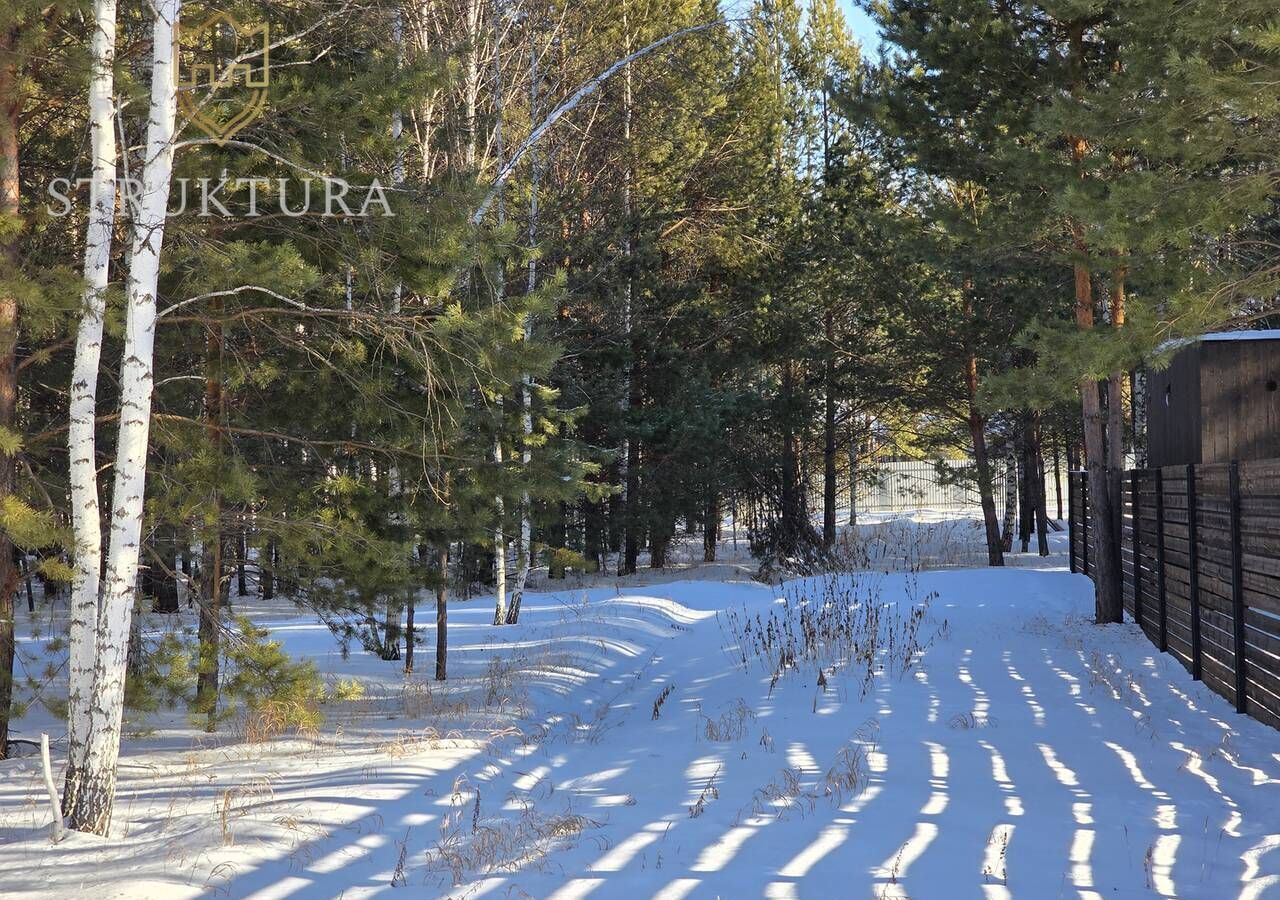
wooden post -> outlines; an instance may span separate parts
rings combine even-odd
[[[1189,551],[1189,595],[1190,611],[1192,676],[1194,680],[1201,680],[1201,632],[1198,570],[1197,499],[1196,473],[1194,464],[1188,464],[1186,468],[1187,474],[1187,495]]]
[[[1245,636],[1242,560],[1242,540],[1241,531],[1239,463],[1233,460],[1230,465],[1230,502],[1232,569],[1232,597],[1234,652],[1234,675],[1237,712],[1246,712],[1246,676],[1247,666]]]
[[[1155,472],[1156,506],[1156,569],[1159,624],[1159,649],[1163,652],[1167,652],[1167,597],[1165,563],[1164,512],[1163,470],[1158,467]]]
[[[1142,592],[1141,561],[1141,537],[1140,516],[1141,512],[1140,497],[1140,482],[1141,470],[1136,469],[1131,474],[1132,525],[1133,547],[1133,566],[1134,620],[1145,633]]]

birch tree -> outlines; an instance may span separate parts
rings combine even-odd
[[[494,141],[497,168],[502,169],[505,152],[503,128],[504,122],[504,109],[502,55],[503,12],[500,0],[495,0],[492,18],[493,42],[493,92],[495,108]],[[493,566],[495,581],[495,611],[493,623],[497,625],[505,624],[507,619],[506,596],[506,541],[504,529],[505,513],[504,499],[500,489],[495,496],[495,523],[493,535]],[[500,474],[503,466],[503,404],[500,395],[496,401],[497,416],[493,449],[493,464]],[[505,283],[505,264],[501,256],[497,262],[494,280],[495,303],[500,305],[503,301]],[[504,195],[500,188],[497,200],[497,221],[500,231],[505,224],[506,214]]]
[[[623,338],[629,355],[623,369],[623,384],[620,396],[620,415],[625,430],[627,417],[637,402],[633,325],[634,273],[632,265],[633,245],[633,186],[635,171],[632,157],[633,71],[631,59],[632,39],[627,2],[622,0],[622,25],[626,58],[623,79],[623,148],[627,157],[624,166],[623,203],[624,230],[622,244],[624,279],[621,315]],[[638,525],[633,507],[638,489],[639,443],[626,430],[619,454],[619,470],[620,499],[624,520],[623,552],[618,565],[618,575],[633,574],[636,570],[639,547]]]
[[[62,810],[70,817],[77,806],[88,733],[98,612],[102,543],[97,477],[95,426],[98,376],[103,335],[104,295],[108,282],[114,220],[117,165],[114,119],[114,68],[116,25],[116,0],[95,0],[92,42],[92,65],[89,92],[89,123],[91,147],[91,174],[88,220],[83,267],[85,286],[82,311],[77,331],[71,386],[68,439],[69,469],[76,574],[72,589],[69,646],[68,760]]]
[[[478,109],[480,82],[481,0],[467,0],[467,14],[466,31],[468,42],[466,69],[464,79],[464,144],[462,152],[464,165],[468,171],[474,172],[477,166],[478,148]]]
[[[527,486],[522,491],[520,501],[516,577],[506,618],[507,624],[517,624],[532,561],[532,528],[530,496]],[[538,268],[537,256],[539,201],[542,171],[536,149],[530,153],[530,190],[527,237],[529,256],[527,267],[527,294],[532,295],[537,288]],[[522,470],[527,471],[531,461],[531,444],[533,431],[532,408],[532,380],[528,372],[523,372],[520,379],[520,406],[521,428],[520,458]],[[529,100],[530,122],[536,122],[539,112],[541,82],[536,31],[531,25],[529,43]],[[523,325],[524,341],[532,340],[532,317],[526,312]]]
[[[176,102],[175,44],[181,0],[153,0],[151,87],[145,154],[131,230],[130,269],[127,280],[125,341],[120,375],[121,401],[110,524],[109,550],[95,640],[92,691],[85,750],[75,800],[69,816],[71,828],[103,835],[109,831],[113,808],[124,695],[127,645],[138,569],[151,411],[157,287],[175,150]]]

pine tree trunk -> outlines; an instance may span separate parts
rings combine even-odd
[[[718,490],[713,486],[707,487],[707,497],[704,515],[705,522],[703,546],[704,552],[703,556],[704,562],[711,563],[716,561],[721,524],[721,504]]]
[[[195,709],[207,715],[205,731],[215,731],[219,678],[225,550],[228,542],[223,527],[223,501],[220,484],[215,480],[206,512],[213,524],[213,532],[203,543],[201,571],[202,584],[198,634],[199,650],[199,667]],[[221,320],[223,305],[220,297],[211,301],[209,311],[210,318],[205,349],[205,372],[204,417],[206,437],[213,452],[221,459],[224,448],[223,420],[225,405],[222,365],[224,349],[224,338]]]
[[[154,602],[159,593],[158,579],[157,577],[159,565],[156,559],[159,554],[158,547],[153,543],[144,545],[142,552],[142,561],[140,565],[140,594],[144,597],[150,599]],[[153,535],[156,541],[159,537],[158,532]]]
[[[1122,622],[1123,608],[1120,584],[1120,564],[1112,499],[1114,486],[1108,474],[1105,434],[1106,424],[1097,382],[1087,377],[1081,381],[1084,454],[1089,496],[1089,529],[1093,544],[1090,557],[1095,586],[1095,619],[1098,624]],[[1075,317],[1078,330],[1091,330],[1096,326],[1091,272],[1084,260],[1088,258],[1088,249],[1084,227],[1074,220],[1070,225],[1077,261],[1073,264],[1075,287]],[[1083,88],[1084,46],[1084,24],[1075,22],[1068,31],[1072,92],[1078,95]],[[1067,136],[1073,159],[1081,179],[1086,178],[1083,163],[1090,147],[1084,136]]]
[[[1043,445],[1038,417],[1035,426],[1035,450],[1033,464],[1035,491],[1035,505],[1036,527],[1038,546],[1038,555],[1045,557],[1049,555],[1048,538],[1047,493],[1045,487],[1045,467],[1043,455]]]
[[[1060,448],[1056,442],[1053,444],[1053,463],[1056,509],[1056,519],[1060,521],[1064,518],[1062,486],[1061,476],[1060,453]]]
[[[71,828],[107,835],[113,810],[123,704],[126,652],[137,574],[144,498],[152,392],[157,286],[173,162],[176,108],[176,81],[174,47],[180,0],[155,0],[152,48],[152,86],[141,188],[132,230],[131,265],[126,294],[125,343],[120,377],[121,395],[108,559],[96,640],[87,747],[77,795],[69,818]]]
[[[1105,461],[1105,416],[1099,395],[1100,385],[1087,377],[1081,384],[1084,437],[1084,450],[1089,499],[1089,529],[1092,540],[1090,550],[1091,568],[1095,575],[1095,622],[1102,624],[1122,621],[1123,609],[1120,593],[1118,547],[1116,542],[1111,493],[1113,487]]]
[[[404,670],[406,674],[412,674],[414,669],[415,641],[415,631],[416,593],[411,593],[406,604],[405,621],[405,639]]]
[[[820,299],[827,307],[824,317],[824,332],[827,348],[824,361],[824,455],[823,498],[823,548],[829,550],[834,546],[836,538],[837,470],[836,452],[837,444],[836,426],[835,366],[832,354],[836,345],[834,312],[829,307],[829,300],[825,297]],[[824,76],[821,94],[821,109],[823,156],[822,182],[825,189],[830,184],[831,143],[830,107],[828,95],[827,80],[831,73],[827,72]]]
[[[666,565],[666,555],[670,545],[671,539],[675,532],[675,522],[668,518],[664,518],[661,525],[656,527],[650,537],[650,569],[664,569]]]
[[[102,557],[102,533],[96,465],[96,398],[103,332],[104,294],[108,284],[115,209],[117,157],[114,117],[114,68],[117,0],[95,0],[92,33],[92,64],[89,89],[90,177],[88,220],[83,265],[85,288],[81,317],[78,324],[70,389],[68,451],[75,572],[70,605],[67,767],[62,800],[63,813],[72,818],[78,802],[90,723]]]
[[[1006,453],[1005,494],[1005,504],[1002,541],[1002,549],[1006,554],[1012,551],[1017,510],[1018,490],[1017,465],[1014,451],[1010,448]]]
[[[21,575],[25,584],[25,591],[27,599],[29,613],[34,614],[36,610],[30,566],[25,554],[18,553],[18,559],[21,569]]]
[[[276,549],[275,539],[271,537],[261,551],[258,560],[260,595],[262,600],[266,601],[274,599],[275,591],[275,580],[274,573]]]
[[[625,448],[627,463],[624,482],[625,488],[625,499],[623,507],[624,523],[624,563],[621,575],[636,573],[641,545],[643,527],[639,520],[639,484],[640,446],[639,439],[633,436],[627,443]]]
[[[735,555],[738,548],[738,502],[736,491],[730,494],[730,511],[731,533],[732,547]]]
[[[401,650],[400,646],[401,630],[400,621],[402,602],[399,598],[393,595],[387,599],[384,628],[384,637],[381,658],[387,661],[397,661],[401,659]]]
[[[603,551],[605,536],[604,508],[602,504],[584,499],[579,504],[581,517],[583,521],[583,535],[584,547],[583,554],[588,561],[596,565],[596,571],[604,571],[603,562]]]
[[[1022,553],[1028,553],[1030,549],[1030,540],[1033,527],[1036,504],[1032,479],[1034,468],[1032,463],[1034,456],[1032,419],[1029,413],[1023,420],[1019,441],[1020,449],[1019,469],[1020,473],[1019,484],[1019,540]]]
[[[245,530],[243,526],[237,530],[236,538],[237,542],[236,572],[237,578],[237,596],[244,597],[249,596],[246,571],[247,551]]]
[[[1107,463],[1114,481],[1118,484],[1118,476],[1125,470],[1125,436],[1124,393],[1126,374],[1122,371],[1111,372],[1108,378],[1107,419]],[[1111,328],[1118,330],[1124,326],[1126,317],[1126,271],[1122,268],[1113,273],[1111,296]],[[1113,493],[1112,502],[1117,505],[1120,497]]]
[[[785,408],[783,419],[781,506],[780,512],[784,551],[789,556],[798,545],[804,532],[810,525],[807,519],[804,487],[801,480],[798,438],[793,419],[795,406],[794,397],[796,380],[793,361],[788,360],[783,363],[783,375],[782,386]]]
[[[998,567],[1004,565],[1004,551],[994,497],[994,477],[985,434],[985,420],[979,410],[977,403],[978,377],[976,356],[969,355],[966,366],[966,385],[968,409],[968,423],[973,450],[988,553],[988,566]]]
[[[448,542],[442,542],[438,547],[437,555],[439,564],[438,580],[435,592],[436,598],[436,636],[435,659],[435,680],[445,681],[447,677],[447,619],[449,548]]]
[[[1122,370],[1110,373],[1107,380],[1106,423],[1107,474],[1110,493],[1114,532],[1117,542],[1122,531],[1123,489],[1123,473],[1125,469],[1125,428],[1124,399],[1126,375]],[[1110,301],[1111,328],[1118,330],[1124,326],[1126,311],[1126,273],[1122,268],[1113,273]],[[1120,551],[1117,546],[1117,566]]]
[[[165,525],[156,529],[156,539],[155,556],[150,567],[154,588],[152,612],[171,614],[179,611],[177,576],[174,570],[175,560],[176,530],[171,526]]]
[[[223,536],[219,531],[208,540],[202,549],[200,600],[198,622],[198,635],[199,659],[194,710],[206,716],[205,730],[212,733],[216,728],[216,712],[220,671],[220,657],[221,611],[223,592]],[[221,512],[215,507],[215,515]]]
[[[14,596],[17,588],[16,572],[10,572],[14,590],[0,597],[0,760],[8,758],[9,732],[13,693],[13,676],[16,648]],[[0,584],[0,590],[5,586]]]
[[[0,215],[9,223],[17,222],[20,195],[18,125],[19,116],[16,55],[17,27],[12,25],[0,38],[0,114]],[[7,757],[9,723],[12,703],[14,664],[16,648],[15,623],[15,598],[19,587],[20,575],[14,546],[7,533],[0,529],[0,760]],[[16,432],[17,394],[17,352],[19,321],[18,301],[15,292],[0,284],[0,427],[10,433]],[[16,458],[0,451],[0,501],[6,498],[16,490]],[[15,270],[19,262],[16,230],[7,230],[0,237],[0,254],[8,271]]]
[[[829,354],[824,363],[825,397],[824,419],[823,544],[826,549],[833,548],[836,538],[837,464],[837,413],[835,393],[835,369],[834,364]],[[825,327],[828,344],[834,348],[834,320],[832,311],[827,311],[825,319]]]
[[[859,442],[854,430],[851,416],[851,429],[849,437],[849,483],[848,487],[849,505],[849,515],[848,524],[852,528],[857,526],[857,498],[858,476],[858,452]]]

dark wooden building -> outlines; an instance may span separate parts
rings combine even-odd
[[[1236,332],[1204,335],[1178,350],[1166,370],[1150,371],[1147,378],[1147,463],[1150,467],[1280,458],[1280,330]]]

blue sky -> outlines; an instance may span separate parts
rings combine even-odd
[[[873,53],[878,41],[877,32],[872,22],[865,12],[856,6],[854,0],[841,0],[852,31],[863,45],[865,51]]]

